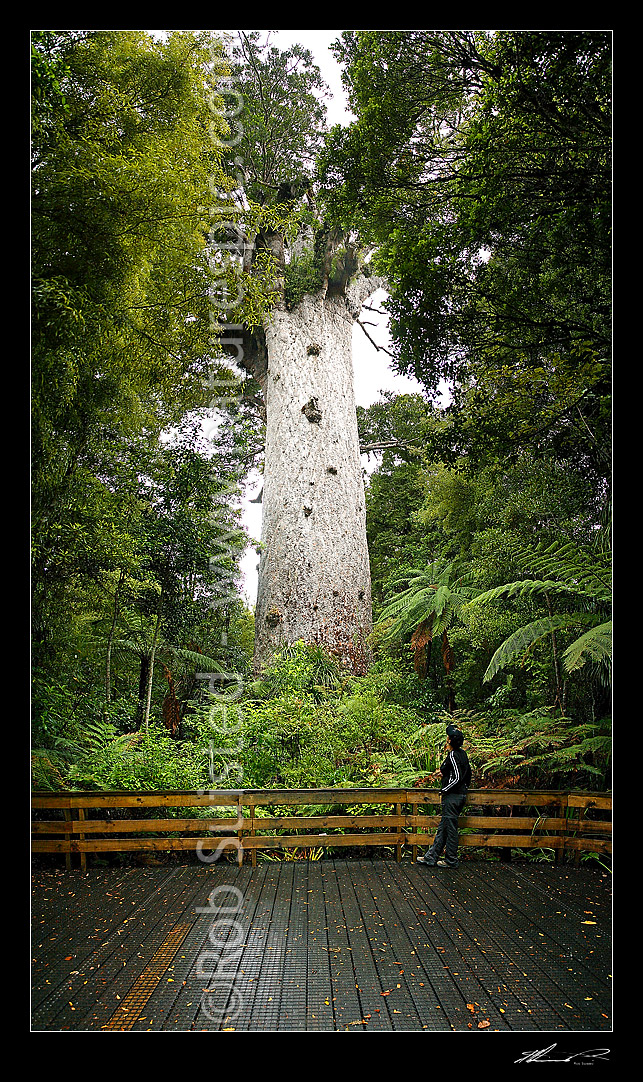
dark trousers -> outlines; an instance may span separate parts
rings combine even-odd
[[[445,850],[445,862],[451,866],[456,866],[458,862],[457,854],[458,840],[458,818],[466,802],[466,793],[443,793],[441,799],[441,818],[433,844],[424,856],[424,860],[434,864]]]

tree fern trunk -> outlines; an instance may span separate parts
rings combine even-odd
[[[136,725],[138,729],[142,726],[145,708],[148,682],[148,676],[150,665],[150,657],[148,653],[142,653],[139,657],[140,663],[138,687],[138,698],[136,714]]]
[[[562,712],[564,712],[563,697],[561,682],[561,677],[556,636],[552,629],[551,635],[553,663],[556,687],[556,693],[554,702],[554,706],[558,705]],[[549,595],[545,592],[545,598],[549,615],[551,617],[553,612]]]
[[[145,703],[142,726],[146,729],[148,728],[151,703],[151,698],[154,668],[155,654],[157,645],[161,619],[160,609],[157,618],[149,659],[149,667],[147,677],[147,684],[145,698]]]
[[[121,568],[119,579],[116,588],[114,596],[113,618],[107,644],[106,667],[105,679],[106,681],[106,702],[110,704],[111,698],[111,658],[113,642],[118,615],[118,605],[120,590],[125,577],[124,569]]]

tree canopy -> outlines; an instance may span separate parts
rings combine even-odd
[[[358,119],[348,128],[335,128],[320,161],[320,176],[338,220],[354,219],[377,246],[377,265],[388,281],[391,332],[399,371],[414,374],[434,396],[442,379],[450,383],[452,394],[451,450],[476,456],[505,455],[528,444],[537,452],[546,447],[594,472],[599,484],[609,471],[610,306],[611,296],[611,44],[609,33],[560,31],[346,31],[336,47],[350,103]]]

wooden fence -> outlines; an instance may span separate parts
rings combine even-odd
[[[418,848],[431,844],[439,819],[440,794],[438,789],[341,789],[295,790],[228,790],[206,791],[33,793],[32,798],[32,852],[63,854],[70,869],[72,854],[79,854],[81,869],[86,867],[86,853],[141,851],[194,851],[205,863],[217,861],[224,849],[235,849],[240,864],[246,852],[255,866],[258,850],[297,850],[316,854],[323,848],[392,847],[399,862],[405,847],[410,847],[415,860]],[[611,795],[603,793],[523,790],[470,790],[459,823],[461,847],[501,847],[503,857],[509,857],[512,849],[550,849],[558,860],[572,852],[577,863],[583,850],[611,855]],[[299,813],[284,814],[284,808],[300,809]]]

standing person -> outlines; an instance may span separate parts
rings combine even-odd
[[[423,857],[418,857],[418,862],[431,866],[446,867],[457,867],[458,825],[458,818],[466,802],[467,791],[471,780],[471,771],[468,758],[462,747],[464,734],[453,725],[448,725],[446,746],[447,756],[439,769],[442,777],[441,796],[441,818],[434,841]],[[439,859],[444,851],[446,859]]]

